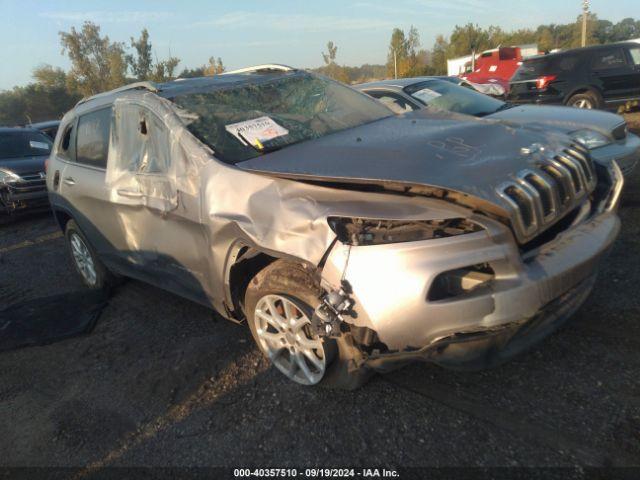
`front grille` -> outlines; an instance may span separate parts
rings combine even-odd
[[[576,207],[595,188],[596,177],[591,159],[587,150],[578,144],[572,145],[543,160],[534,168],[522,170],[515,176],[515,180],[506,182],[498,188],[498,193],[511,207],[513,214],[513,223],[516,234],[521,243],[528,242]]]
[[[18,181],[9,182],[8,185],[9,190],[13,193],[19,194],[35,192],[46,188],[46,179],[42,176],[40,172],[32,172],[20,175],[20,180]]]

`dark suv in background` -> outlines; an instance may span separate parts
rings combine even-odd
[[[510,81],[509,102],[516,103],[560,104],[588,109],[601,108],[613,109],[630,101],[640,100],[640,44],[630,42],[582,48],[530,58],[523,62]]]

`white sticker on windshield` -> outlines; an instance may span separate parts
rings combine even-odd
[[[288,130],[277,124],[274,120],[266,116],[254,119],[236,123],[225,126],[226,130],[237,138],[243,143],[252,145],[262,149],[262,143],[289,134]]]
[[[49,150],[49,144],[48,144],[44,142],[34,141],[30,141],[29,143],[31,148]]]
[[[432,100],[441,96],[442,94],[428,88],[424,88],[412,94],[412,96],[414,96],[426,103],[427,103]]]

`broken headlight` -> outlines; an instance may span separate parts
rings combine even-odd
[[[0,184],[3,184],[13,182],[17,182],[21,180],[21,177],[20,177],[16,174],[7,170],[0,169]]]
[[[359,246],[408,242],[442,238],[477,232],[483,230],[480,226],[464,218],[456,218],[441,220],[408,221],[390,220],[376,220],[360,218],[328,217],[328,223],[340,241],[348,245]]]
[[[575,131],[570,134],[573,139],[580,143],[588,149],[592,149],[607,145],[611,143],[611,139],[605,135],[599,132],[589,129],[583,129],[581,130]]]

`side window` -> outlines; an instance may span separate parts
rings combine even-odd
[[[119,152],[118,159],[120,169],[139,174],[165,174],[169,172],[171,161],[171,144],[168,130],[160,118],[145,108],[135,104],[119,106],[116,121],[117,143]]]
[[[390,92],[378,91],[370,91],[366,93],[375,98],[389,108],[396,114],[401,114],[409,112],[416,110],[416,107],[402,97],[396,94]]]
[[[636,66],[640,66],[640,46],[636,47],[631,47],[629,50],[630,55],[632,60],[632,63]]]
[[[72,139],[75,121],[66,126],[63,134],[57,148],[56,153],[59,157],[69,160],[74,160],[73,149],[73,143]]]
[[[111,107],[85,114],[79,117],[76,136],[76,162],[83,164],[101,168],[106,168],[109,145],[110,130],[111,122]]]
[[[626,65],[626,62],[623,50],[619,48],[615,49],[598,50],[594,52],[592,60],[592,70],[598,70],[614,69]]]

